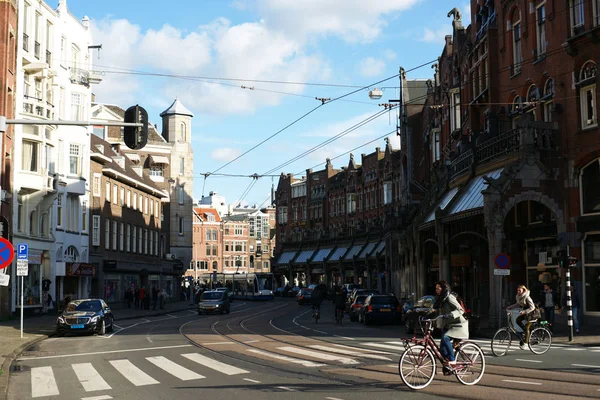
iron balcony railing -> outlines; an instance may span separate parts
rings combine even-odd
[[[40,59],[40,54],[41,46],[39,42],[38,41],[34,41],[34,55],[36,59]]]
[[[23,33],[23,50],[28,52],[29,50],[29,36],[25,33]]]

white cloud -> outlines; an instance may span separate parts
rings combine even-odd
[[[289,33],[294,36],[304,37],[312,35],[336,35],[349,42],[371,41],[377,37],[395,13],[407,10],[420,0],[395,0],[379,1],[345,0],[342,6],[338,0],[265,0],[260,2],[258,6],[264,15],[268,24]]]
[[[359,68],[360,74],[365,77],[374,77],[380,75],[385,68],[385,62],[381,60],[377,59],[373,57],[364,58],[360,61]]]
[[[213,150],[210,155],[212,159],[217,161],[226,162],[230,161],[239,156],[242,152],[238,149],[228,148],[218,148]]]
[[[397,54],[392,50],[390,49],[388,49],[384,51],[383,54],[386,59],[390,61],[394,60],[397,58]]]
[[[452,26],[446,23],[444,26],[434,31],[428,28],[424,28],[424,33],[420,40],[424,42],[442,43],[442,46],[445,40],[445,35],[452,35]]]

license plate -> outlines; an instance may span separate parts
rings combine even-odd
[[[382,312],[389,312],[392,310],[388,308],[383,308],[379,310]]]
[[[76,325],[71,325],[71,329],[83,329],[84,327],[84,325],[82,324],[78,324]]]

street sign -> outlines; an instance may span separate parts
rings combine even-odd
[[[494,275],[506,276],[510,275],[510,269],[500,269],[496,268],[495,270],[494,268]]]
[[[7,240],[3,238],[0,238],[0,269],[3,269],[9,266],[12,262],[14,258],[14,248],[12,244]]]
[[[19,276],[28,276],[28,260],[17,259],[17,271],[16,275]]]
[[[508,269],[510,266],[510,257],[508,254],[504,253],[498,253],[495,257],[494,262],[497,268],[504,269]]]
[[[8,286],[9,284],[10,279],[10,275],[6,274],[0,274],[0,286]]]
[[[28,245],[26,244],[18,244],[17,247],[17,258],[20,260],[27,260],[28,258]]]

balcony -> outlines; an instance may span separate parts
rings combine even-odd
[[[22,113],[41,118],[48,119],[54,119],[54,107],[51,103],[43,101],[41,98],[34,97],[32,96],[24,95],[23,106]]]
[[[51,65],[52,57],[51,58],[52,54],[49,50],[46,50],[46,65],[47,63],[49,67]]]
[[[90,86],[89,80],[90,74],[88,70],[81,69],[77,68],[71,68],[70,77],[70,79],[71,83],[78,84],[88,87]]]
[[[34,54],[35,58],[39,60],[40,58],[41,45],[40,44],[38,41],[35,41],[34,44]]]
[[[29,51],[29,36],[25,33],[23,33],[23,50],[27,52]]]

